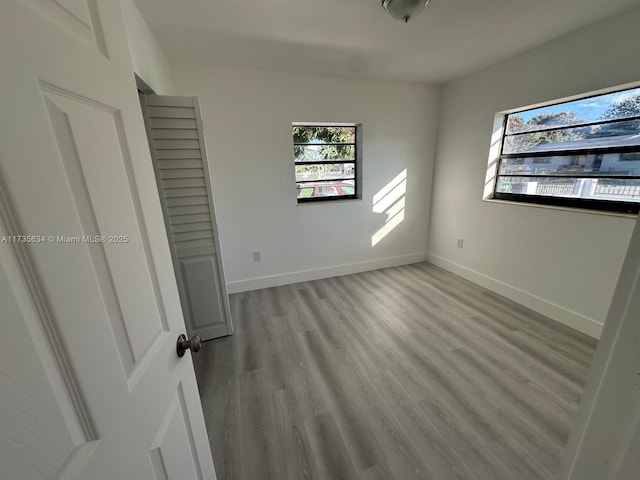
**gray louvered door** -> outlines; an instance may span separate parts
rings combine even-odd
[[[141,103],[171,252],[186,325],[190,335],[199,335],[204,340],[232,334],[233,330],[222,259],[219,248],[212,191],[198,99],[194,97],[140,95]]]

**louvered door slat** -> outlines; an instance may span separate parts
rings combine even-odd
[[[176,169],[180,169],[201,168],[202,164],[202,161],[199,157],[198,159],[182,159],[162,160],[158,160],[158,165],[160,170]]]
[[[170,225],[174,225],[188,223],[193,223],[205,221],[210,221],[211,218],[208,212],[204,214],[181,215],[177,215],[170,218]]]
[[[199,141],[196,139],[154,139],[154,143],[157,150],[165,150],[188,149],[200,149]]]
[[[152,129],[171,129],[173,130],[178,129],[197,130],[197,123],[195,118],[190,118],[186,119],[182,118],[149,118],[148,120],[150,125]],[[150,138],[154,138],[151,134]]]
[[[195,118],[195,113],[192,107],[177,107],[148,106],[148,113],[150,118]]]
[[[205,230],[210,231],[212,230],[212,224],[208,220],[204,222],[196,222],[180,224],[176,224],[171,226],[171,231],[174,233],[190,232],[201,231]]]
[[[206,195],[204,196],[178,197],[170,198],[166,198],[166,203],[168,207],[182,206],[199,205],[208,205],[208,199]]]
[[[156,150],[158,159],[201,159],[201,149],[183,149],[181,150]]]
[[[196,130],[192,129],[163,128],[165,129],[155,128],[152,133],[154,140],[171,139],[198,139],[198,133]]]
[[[206,183],[204,177],[200,178],[191,178],[169,179],[163,179],[161,183],[162,189],[169,189],[189,187],[206,187]]]
[[[179,215],[183,215],[203,213],[209,213],[209,209],[208,205],[197,205],[193,206],[187,206],[171,207],[167,207],[167,211],[170,217]]]
[[[165,198],[186,197],[190,196],[194,196],[207,195],[206,188],[204,187],[187,187],[183,188],[164,188],[164,194]]]
[[[145,107],[158,106],[165,107],[169,106],[174,107],[185,107],[194,108],[194,97],[174,96],[169,96],[165,95],[161,96],[155,95],[150,95],[145,97]]]
[[[213,238],[213,234],[211,230],[202,230],[200,231],[192,232],[174,233],[173,235],[174,241],[179,242],[192,240]]]
[[[191,169],[169,170],[162,170],[160,175],[162,179],[192,178],[204,178],[204,174],[203,169],[200,168],[196,169]]]

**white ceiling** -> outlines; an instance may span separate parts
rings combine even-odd
[[[441,83],[485,67],[576,29],[640,5],[640,0],[432,0],[423,12],[406,24],[390,18],[380,5],[380,0],[134,0],[168,57],[175,62],[339,76]]]

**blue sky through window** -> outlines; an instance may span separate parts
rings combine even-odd
[[[590,122],[599,120],[601,116],[609,107],[630,97],[640,95],[640,87],[622,92],[617,92],[564,103],[534,109],[515,113],[511,115],[521,117],[526,122],[537,115],[561,112],[575,112],[577,118]]]

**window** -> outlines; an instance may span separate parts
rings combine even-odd
[[[512,113],[505,116],[500,154],[492,198],[524,202],[602,210],[635,213],[640,210],[640,87]]]
[[[621,154],[620,161],[640,161],[640,152],[633,152],[629,153],[625,153]]]
[[[312,125],[304,124],[293,124],[293,140],[295,171],[297,199],[298,203],[361,198],[361,175],[360,146],[361,126],[353,124]]]

